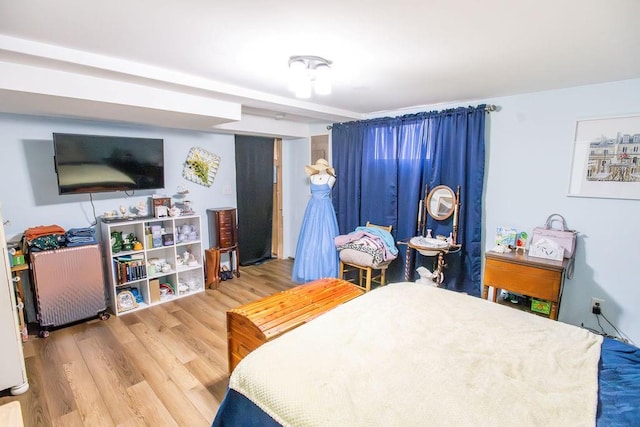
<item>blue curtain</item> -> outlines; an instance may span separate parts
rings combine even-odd
[[[475,107],[461,108],[389,118],[334,124],[332,130],[332,158],[338,180],[333,190],[333,201],[341,234],[346,234],[369,221],[376,224],[393,226],[393,235],[398,240],[417,235],[418,207],[425,185],[430,189],[438,185],[447,185],[455,191],[459,185],[461,189],[461,208],[459,218],[458,242],[463,244],[459,254],[448,254],[444,287],[480,296],[482,199],[483,193],[485,151],[485,104]],[[400,259],[392,264],[389,273],[390,280],[402,280],[404,273],[404,247],[400,246]],[[452,219],[439,222],[431,220],[428,224],[435,234],[449,235]],[[411,273],[415,266],[411,264]]]

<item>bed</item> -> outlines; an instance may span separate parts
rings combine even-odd
[[[587,330],[526,313],[478,298],[422,284],[406,282],[391,284],[363,295],[264,345],[245,357],[232,373],[226,395],[213,422],[213,426],[399,426],[426,425],[435,426],[592,425],[607,426],[640,425],[640,348],[592,333]]]

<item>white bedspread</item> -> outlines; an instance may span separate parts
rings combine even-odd
[[[579,426],[595,425],[597,401],[597,369],[602,338],[583,329],[522,312],[477,298],[421,284],[397,283],[373,291],[343,305],[259,348],[241,362],[230,377],[230,387],[248,397],[281,424],[295,426]]]

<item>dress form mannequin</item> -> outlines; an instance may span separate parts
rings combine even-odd
[[[310,176],[310,182],[317,185],[325,184],[329,185],[330,188],[332,188],[336,180],[336,178],[325,171],[321,171],[317,173]]]
[[[334,171],[325,159],[319,159],[315,165],[305,166],[311,185],[311,198],[308,203],[302,223],[298,240],[292,275],[292,281],[299,283],[303,283],[326,277],[337,277],[339,260],[334,240],[338,233],[337,221],[330,194],[336,180]]]

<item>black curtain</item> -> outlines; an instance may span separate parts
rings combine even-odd
[[[273,138],[236,135],[235,140],[236,185],[237,193],[238,236],[240,265],[252,265],[271,258],[272,234],[273,192],[274,166],[273,168],[274,142]]]

